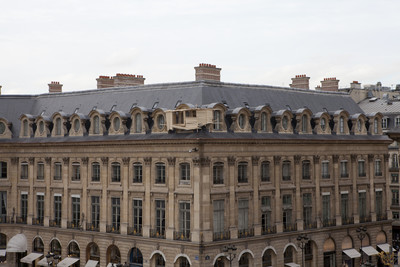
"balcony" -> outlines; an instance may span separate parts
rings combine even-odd
[[[397,166],[392,166],[389,168],[389,172],[399,172],[399,167]]]
[[[272,234],[276,233],[276,226],[265,226],[267,227],[262,227],[262,235]]]
[[[72,221],[67,221],[67,228],[70,229],[80,230],[82,229],[79,223],[80,222]]]
[[[360,223],[371,222],[371,220],[372,220],[370,215],[366,216],[360,216]]]
[[[16,219],[16,223],[19,224],[27,224],[27,217],[25,216],[17,216]]]
[[[32,225],[34,225],[43,226],[43,218],[32,218]]]
[[[354,217],[345,217],[347,218],[342,218],[342,225],[345,225],[354,224]]]
[[[364,172],[358,174],[359,177],[364,177],[362,178],[366,177],[366,173]]]
[[[142,231],[142,227],[141,226],[137,226],[131,227],[133,226],[128,226],[127,233],[128,235],[141,236],[143,235]]]
[[[322,179],[330,179],[330,174],[322,174],[321,177],[322,175]]]
[[[120,225],[118,224],[113,224],[111,225],[106,225],[106,232],[109,233],[120,234]]]
[[[190,230],[184,230],[182,231],[174,231],[174,240],[189,241],[191,240],[190,235]]]
[[[284,223],[283,226],[283,231],[286,232],[297,231],[297,224],[295,223]]]
[[[238,232],[238,238],[245,238],[254,236],[254,228],[250,228],[248,229],[239,229]]]
[[[214,232],[213,235],[213,240],[216,241],[225,240],[229,240],[230,238],[230,231],[228,230],[220,232]]]
[[[90,231],[99,232],[99,223],[86,223],[86,231]]]
[[[71,179],[71,181],[80,181],[80,176],[72,176]]]
[[[375,172],[375,176],[382,176],[382,172]]]
[[[382,221],[387,220],[387,215],[385,214],[378,214],[377,217],[377,221]]]
[[[11,219],[10,216],[9,216],[4,215],[0,216],[0,223],[10,223]]]
[[[52,227],[61,227],[61,220],[57,219],[53,220],[49,220],[49,226]]]
[[[304,222],[304,228],[305,230],[310,229],[316,229],[317,227],[317,222],[315,221],[313,222]]]
[[[327,219],[322,221],[323,227],[327,227],[336,226],[336,219]]]
[[[163,239],[167,238],[165,236],[165,229],[150,229],[150,237],[153,238],[158,238]]]
[[[339,177],[344,178],[348,178],[349,176],[349,174],[347,173],[341,173],[341,176]]]

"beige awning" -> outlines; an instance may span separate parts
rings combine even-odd
[[[363,252],[364,252],[369,256],[373,256],[378,254],[379,253],[376,249],[371,246],[365,246],[367,247],[363,247],[361,248]]]
[[[27,250],[27,240],[24,234],[17,234],[11,238],[7,244],[6,252],[26,252]]]
[[[60,262],[57,264],[57,267],[68,267],[78,261],[79,261],[79,258],[68,257],[66,258],[65,258]]]
[[[300,265],[295,263],[285,263],[285,266],[292,267],[300,267]]]
[[[20,262],[26,263],[28,264],[32,264],[33,261],[37,259],[43,255],[42,253],[31,253],[21,259]]]
[[[96,267],[98,263],[98,261],[92,260],[88,260],[85,266],[86,267]]]
[[[390,251],[390,245],[386,243],[382,244],[378,244],[377,247],[381,249],[383,251],[387,253],[391,252]],[[392,250],[392,251],[396,251],[393,247]]]
[[[48,263],[46,257],[45,257],[38,262],[37,263],[36,265],[41,266],[48,266]]]
[[[361,257],[361,254],[356,250],[352,248],[353,249],[349,249],[343,250],[343,254],[344,253],[351,258],[357,258]]]

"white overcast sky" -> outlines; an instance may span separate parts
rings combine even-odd
[[[337,77],[340,81],[340,87],[347,87],[353,79],[365,84],[381,82],[388,87],[400,83],[400,0],[394,0],[209,0],[66,0],[62,1],[46,0],[17,0],[3,2],[0,7],[0,83],[3,87],[2,94],[38,94],[48,92],[48,83],[54,80],[64,84],[63,91],[96,89],[96,78],[100,75],[114,75],[118,73],[141,74],[146,78],[145,84],[188,81],[194,80],[194,67],[200,63],[210,63],[222,68],[221,81],[226,82],[288,86],[294,76],[298,74],[306,74],[311,77],[310,87],[315,88],[324,77]]]

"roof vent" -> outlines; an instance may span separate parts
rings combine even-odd
[[[375,97],[374,97],[370,99],[369,102],[374,102],[378,99]]]

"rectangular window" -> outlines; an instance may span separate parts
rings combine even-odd
[[[113,164],[112,162],[111,169],[112,173],[111,174],[111,182],[120,182],[121,180],[121,175],[120,164],[118,162],[114,162]]]
[[[247,171],[247,162],[239,162],[238,165],[238,183],[246,183],[248,182]]]
[[[6,179],[7,177],[7,162],[0,161],[0,179]]]
[[[43,225],[44,219],[44,195],[37,195],[37,199],[36,214],[37,214],[36,221],[38,224]]]
[[[248,199],[239,199],[238,204],[238,229],[239,231],[243,231],[248,230],[249,222],[248,218],[249,212],[249,203]]]
[[[57,162],[55,163],[54,164],[54,180],[61,180],[62,178],[62,164],[58,162]]]
[[[224,232],[224,201],[226,200],[214,200],[213,203],[213,230],[214,234],[223,234]]]
[[[399,183],[399,175],[394,173],[392,173],[391,176],[391,183]]]
[[[142,200],[140,199],[134,199],[133,202],[133,230],[134,234],[138,233],[142,233]]]
[[[271,197],[269,196],[263,196],[261,199],[261,221],[262,231],[263,233],[268,232],[272,225],[271,202]]]
[[[377,159],[376,161],[375,159],[375,176],[382,176],[381,160]]]
[[[21,215],[20,213],[21,219],[21,223],[26,223],[27,221],[28,204],[28,194],[21,194]]]
[[[400,126],[400,117],[396,117],[395,119],[395,123],[396,127]]]
[[[394,206],[398,206],[399,204],[399,190],[397,189],[393,189],[391,190],[392,192],[392,201],[391,205]]]
[[[388,125],[388,118],[382,118],[382,129],[387,129]]]
[[[393,211],[392,213],[393,219],[397,220],[398,219],[400,218],[399,212],[397,212]]]
[[[365,161],[363,160],[359,160],[358,163],[358,176],[360,177],[364,177],[366,176],[365,167]]]
[[[213,127],[214,125],[213,129],[217,131],[222,130],[222,124],[221,115],[221,111],[217,110],[215,110],[214,113],[214,122]]]
[[[304,193],[303,196],[303,215],[304,225],[306,229],[309,228],[311,228],[312,220],[312,198],[311,193]]]
[[[134,163],[133,166],[133,183],[142,183],[142,164],[140,163]]]
[[[75,162],[76,163],[72,163],[72,181],[80,181],[80,164]]]
[[[117,231],[119,231],[120,227],[120,198],[112,197],[114,198],[111,198],[112,217],[112,227]]]
[[[92,162],[92,182],[99,182],[100,180],[100,164],[98,162],[94,162],[93,164]]]
[[[165,174],[166,176],[165,169],[165,164],[163,163],[156,163],[156,176],[155,183],[160,184],[165,184]]]
[[[180,183],[183,184],[189,184],[190,182],[190,164],[188,163],[181,163],[180,166]]]
[[[44,180],[44,164],[43,162],[39,162],[37,165],[37,179],[40,180]]]
[[[340,170],[341,178],[347,178],[349,177],[348,170],[348,162],[346,161],[341,161],[340,164]]]
[[[218,163],[214,163],[213,168],[213,183],[216,184],[224,184],[223,172],[224,164],[221,162],[216,162]]]
[[[28,164],[27,162],[23,162],[21,165],[21,174],[20,178],[23,179],[28,179]]]
[[[321,175],[323,179],[328,179],[330,178],[329,167],[329,161],[323,161],[321,165]]]
[[[283,226],[284,230],[290,230],[292,227],[292,196],[290,195],[284,195],[282,196],[283,210]]]
[[[157,200],[155,201],[156,207],[155,206],[156,210],[156,219],[155,223],[156,225],[156,231],[157,235],[164,236],[165,236],[165,200]]]
[[[187,238],[185,239],[190,238],[190,202],[180,202],[179,205],[179,224],[180,236]]]
[[[282,180],[285,181],[290,181],[291,179],[290,165],[290,161],[284,161],[282,164]]]
[[[1,221],[6,222],[7,216],[7,192],[5,191],[0,191],[0,217]]]
[[[322,210],[322,216],[323,224],[325,225],[329,224],[330,216],[330,195],[323,195],[322,198],[322,205],[323,203]]]
[[[73,197],[71,198],[72,202],[72,222],[73,226],[72,228],[78,227],[80,223],[80,198],[78,197]]]
[[[310,161],[306,160],[302,162],[302,179],[307,180],[309,180],[311,178],[310,173]]]
[[[100,219],[100,197],[98,196],[91,196],[91,229],[92,227],[94,231],[95,229],[99,229]]]
[[[347,193],[343,193],[342,195],[341,193],[341,213],[342,221],[347,221],[349,219],[348,216],[349,212],[348,208],[348,195]]]
[[[376,213],[378,218],[381,217],[382,217],[383,213],[382,206],[383,208],[383,202],[382,191],[377,191],[375,192],[376,196],[375,194],[376,204]]]
[[[270,166],[269,162],[262,162],[261,167],[261,181],[264,182],[269,182],[270,180]]]
[[[59,226],[61,225],[62,211],[62,196],[58,195],[54,196],[54,223]]]
[[[359,213],[360,219],[366,218],[367,214],[366,199],[366,192],[359,192],[358,201],[360,202],[358,203],[359,209]]]

